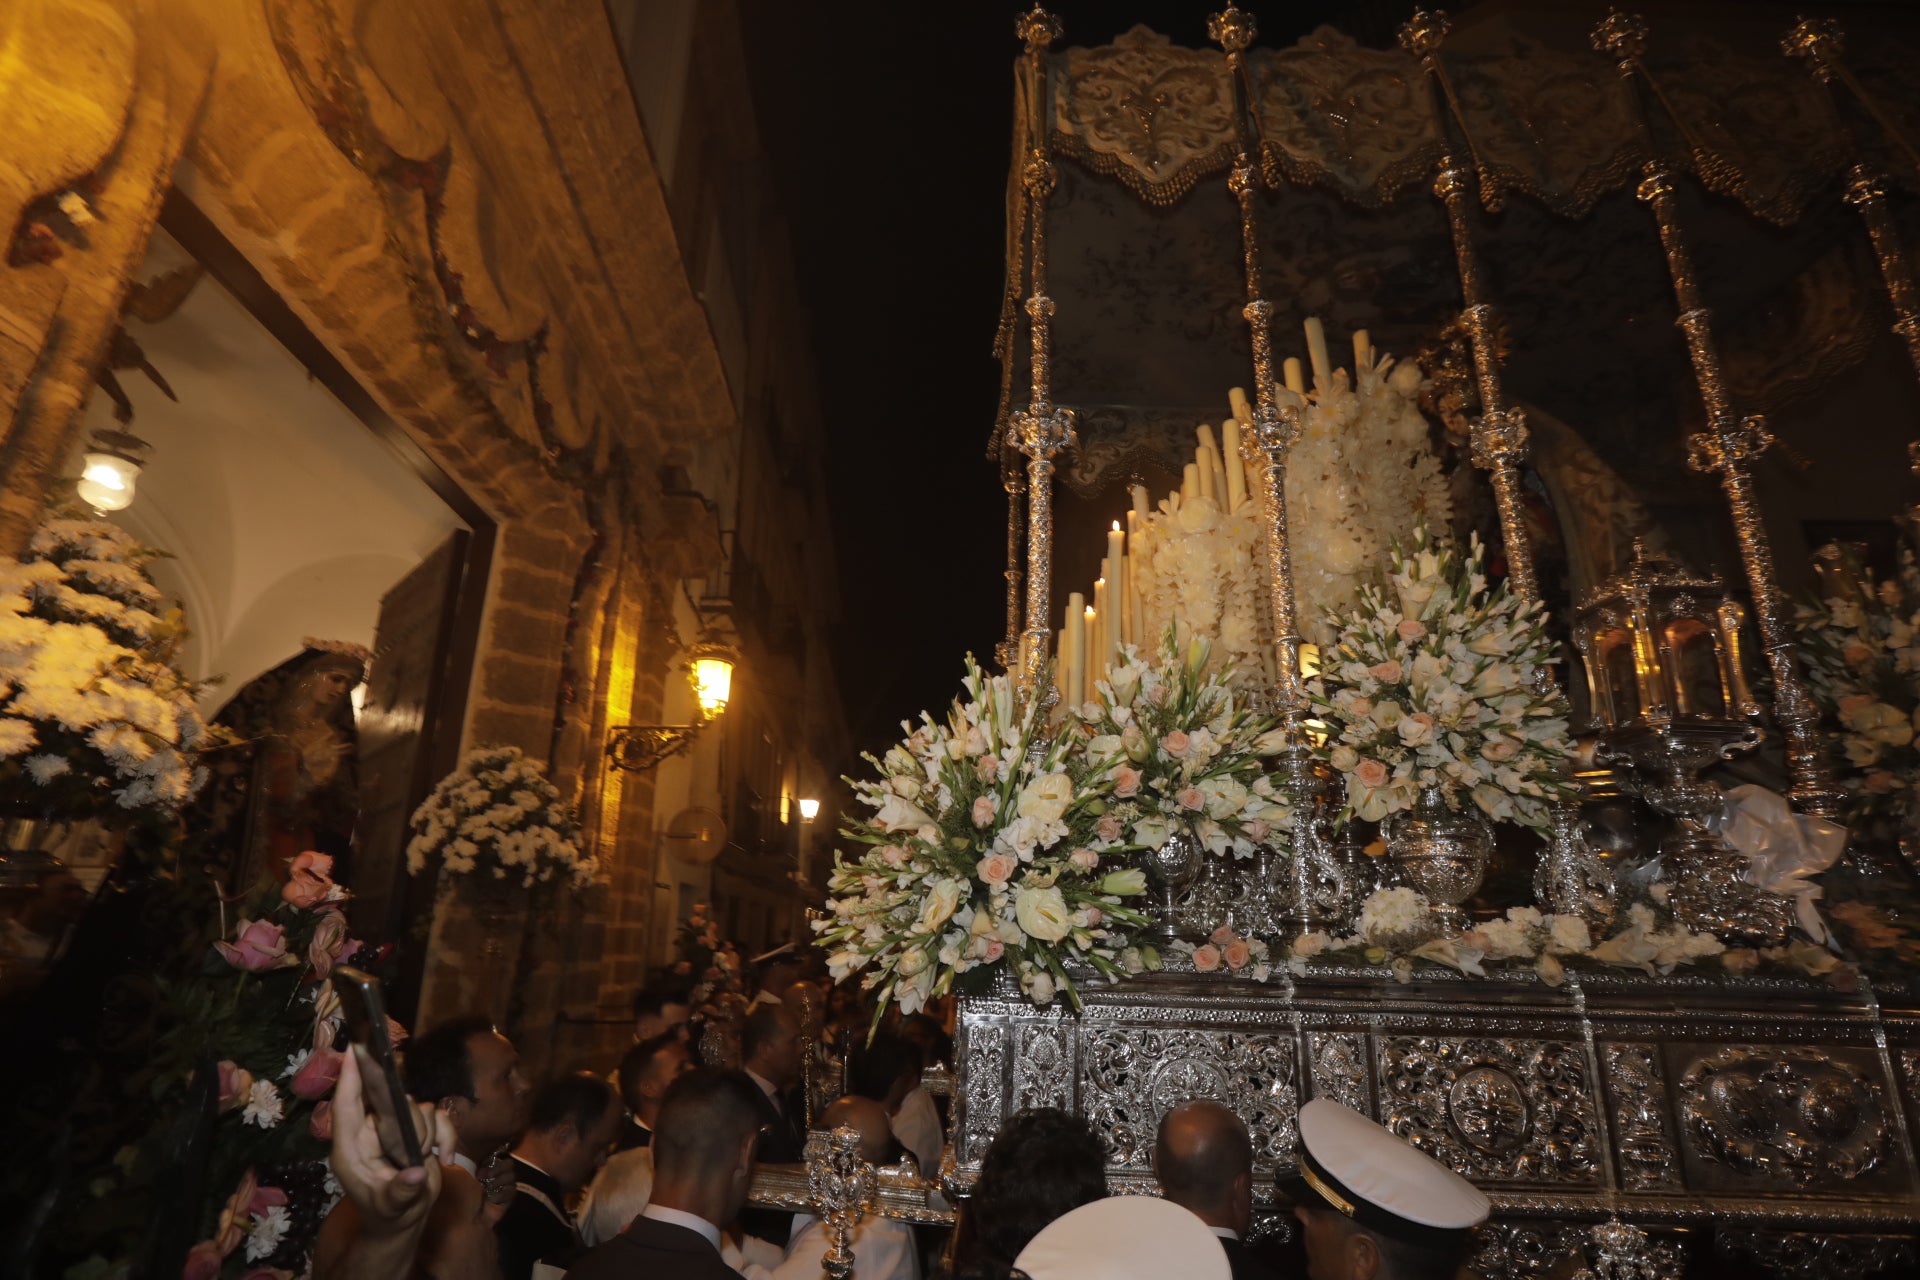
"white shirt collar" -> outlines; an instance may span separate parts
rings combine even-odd
[[[707,1240],[716,1250],[720,1249],[721,1234],[717,1226],[696,1215],[656,1204],[648,1204],[640,1216],[693,1230]]]
[[[743,1068],[752,1081],[772,1100],[778,1104],[779,1092],[775,1085],[749,1068]]]
[[[1240,1241],[1240,1237],[1238,1232],[1231,1228],[1216,1226],[1211,1226],[1211,1230],[1216,1236],[1224,1240]]]

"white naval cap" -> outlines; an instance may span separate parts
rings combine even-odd
[[[1041,1230],[1018,1255],[1013,1268],[1033,1280],[1164,1280],[1169,1276],[1185,1280],[1231,1280],[1231,1268],[1218,1236],[1190,1210],[1152,1196],[1122,1195],[1091,1202],[1067,1213]]]
[[[1487,1197],[1470,1182],[1371,1120],[1331,1100],[1316,1097],[1298,1112],[1298,1171],[1277,1177],[1278,1189],[1297,1205],[1329,1208],[1380,1234],[1412,1243],[1439,1246],[1458,1243],[1461,1234],[1485,1221],[1492,1207]]]

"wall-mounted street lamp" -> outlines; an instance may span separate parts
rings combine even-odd
[[[812,798],[801,798],[798,802],[802,822],[811,822],[817,817],[820,806],[820,800]]]
[[[723,714],[730,698],[732,679],[737,657],[736,651],[709,630],[688,652],[684,668],[698,707],[698,719],[689,725],[629,725],[611,730],[605,750],[614,767],[635,772],[646,771],[686,749],[706,726]]]

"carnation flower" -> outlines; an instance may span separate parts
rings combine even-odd
[[[265,1129],[277,1126],[283,1118],[283,1099],[271,1081],[255,1080],[250,1089],[242,1116],[243,1122]]]

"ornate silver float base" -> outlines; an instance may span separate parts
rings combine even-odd
[[[1785,979],[1581,974],[1568,986],[1446,978],[1400,986],[1381,971],[1357,969],[1262,985],[1225,975],[1154,973],[1112,987],[1083,983],[1084,1015],[1034,1008],[1012,990],[961,999],[949,1193],[964,1196],[1000,1123],[1025,1106],[1065,1106],[1088,1116],[1111,1145],[1110,1182],[1116,1191],[1152,1193],[1151,1152],[1158,1120],[1167,1108],[1192,1097],[1214,1097],[1237,1109],[1253,1135],[1262,1194],[1270,1194],[1272,1169],[1292,1165],[1299,1104],[1322,1095],[1362,1111],[1487,1189],[1497,1214],[1484,1242],[1491,1275],[1543,1276],[1583,1240],[1594,1263],[1592,1226],[1615,1219],[1650,1230],[1650,1255],[1676,1268],[1710,1236],[1723,1252],[1765,1235],[1801,1238],[1805,1257],[1896,1258],[1920,1229],[1920,1190],[1910,1118],[1920,1106],[1920,1010],[1889,1007],[1816,984]]]

